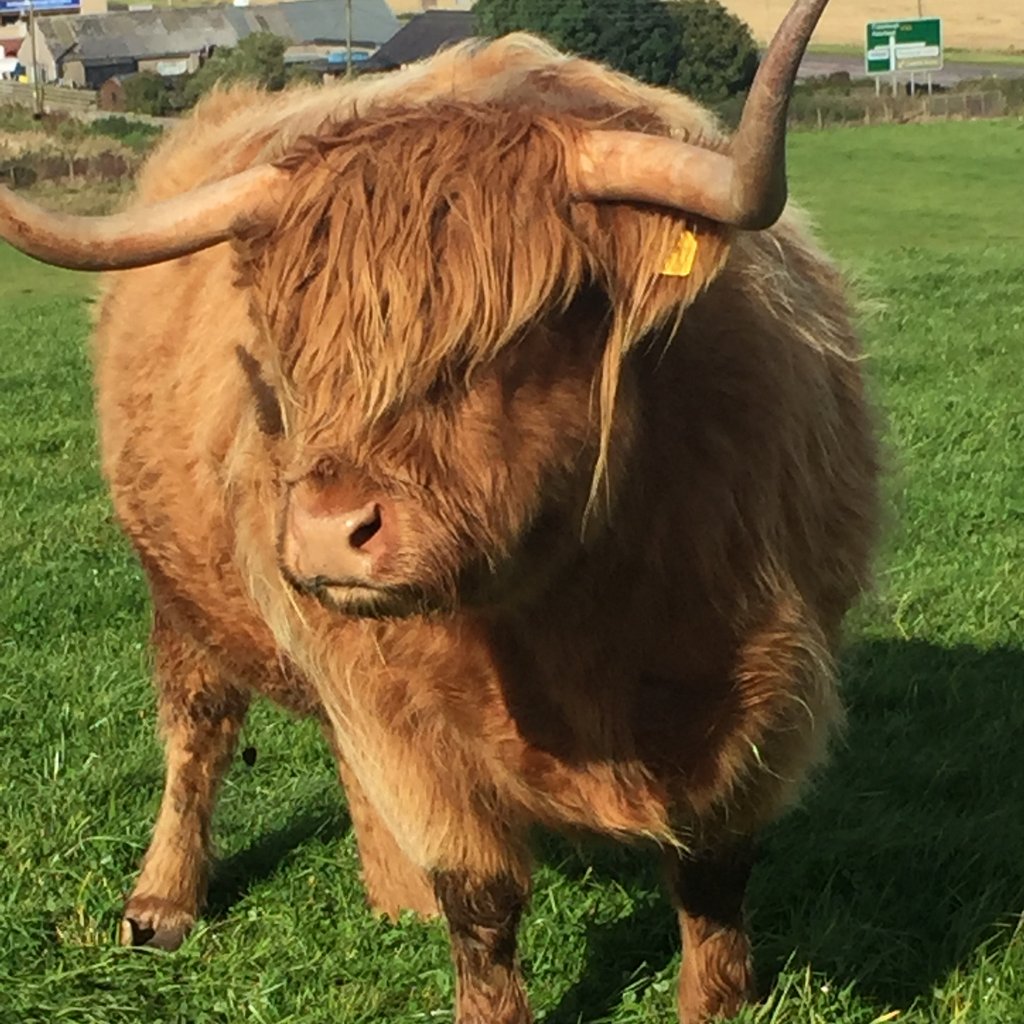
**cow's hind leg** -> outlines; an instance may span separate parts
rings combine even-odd
[[[133,892],[125,905],[120,938],[124,945],[144,945],[170,950],[178,947],[193,924],[205,899],[209,861],[210,825],[219,786],[231,760],[248,705],[247,693],[222,681],[208,657],[184,637],[170,629],[158,616],[153,631],[160,723],[165,742],[166,776],[163,796],[153,835]]]
[[[668,854],[666,868],[670,894],[678,911],[683,948],[679,982],[679,1017],[681,1024],[699,1024],[736,1014],[755,994],[749,939],[745,928],[743,906],[745,892],[753,860],[753,845],[743,841],[727,849],[700,852],[691,856]]]

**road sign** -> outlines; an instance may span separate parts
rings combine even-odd
[[[0,15],[27,12],[33,7],[39,12],[66,12],[79,10],[81,0],[0,0]]]
[[[943,66],[942,24],[940,18],[919,18],[867,23],[865,58],[866,73],[874,75],[941,70]]]

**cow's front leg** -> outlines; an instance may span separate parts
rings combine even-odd
[[[124,909],[120,937],[123,945],[145,945],[172,951],[179,946],[194,923],[205,897],[209,862],[210,826],[218,789],[231,760],[248,705],[248,693],[223,682],[206,654],[162,623],[158,615],[153,632],[160,722],[165,742],[166,782],[157,820],[137,883]]]
[[[404,909],[424,918],[436,918],[439,912],[435,895],[428,872],[412,862],[401,848],[390,829],[369,800],[363,787],[343,756],[342,750],[332,730],[328,728],[324,731],[333,751],[347,799],[349,814],[357,843],[364,886],[371,909],[396,921]]]
[[[736,1014],[755,994],[749,938],[745,928],[743,906],[745,892],[754,857],[752,843],[744,841],[729,848],[703,852],[690,856],[668,855],[667,871],[670,894],[678,910],[683,949],[679,981],[679,1017],[681,1024],[699,1024]]]
[[[439,904],[448,922],[456,981],[456,1024],[529,1024],[531,1018],[516,956],[517,928],[528,897],[528,885],[521,871],[484,875],[462,870],[446,870],[434,872],[434,886]]]

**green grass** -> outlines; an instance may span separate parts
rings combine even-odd
[[[1024,212],[1019,204],[1024,128],[1008,122],[892,126],[798,135],[792,145],[794,193],[814,212],[826,241],[860,283],[871,372],[890,447],[892,520],[876,593],[854,617],[844,673],[851,720],[848,738],[805,805],[770,832],[749,899],[766,1002],[740,1016],[744,1024],[1011,1024],[1024,1019],[1024,771],[1018,751],[1024,731],[1024,420],[1020,356],[1024,330]],[[234,766],[215,829],[223,855],[206,920],[181,951],[168,957],[113,946],[120,902],[145,844],[159,796],[161,770],[144,655],[147,607],[141,573],[116,532],[97,472],[86,349],[89,284],[0,251],[0,912],[0,1024],[33,1024],[415,1022],[447,1019],[452,996],[444,934],[437,925],[385,926],[365,913],[356,879],[356,855],[328,756],[314,728],[260,705],[243,737],[260,751],[255,767]],[[677,951],[673,922],[645,858],[609,847],[585,852],[547,841],[522,945],[534,1006],[548,1024],[671,1021]]]
[[[45,304],[49,299],[86,298],[94,294],[96,283],[94,279],[80,273],[47,266],[13,251],[6,245],[0,251],[0,346],[4,357],[8,356],[13,334],[31,307]],[[64,339],[70,345],[78,343],[77,335]],[[0,366],[0,373],[6,373],[6,358]],[[36,310],[36,317],[46,317],[45,313]]]
[[[90,122],[81,121],[66,113],[50,113],[37,121],[30,108],[14,103],[0,103],[0,134],[26,132],[43,133],[56,143],[67,145],[90,138],[115,140],[132,149],[143,153],[152,148],[162,135],[163,129],[158,126],[121,115],[112,115],[100,117]]]

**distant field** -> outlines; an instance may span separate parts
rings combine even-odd
[[[944,23],[944,41],[946,46],[967,49],[1008,51],[1014,49],[1024,51],[1024,0],[923,0],[921,8],[925,16],[940,16]],[[831,0],[814,37],[816,43],[863,44],[866,21],[918,16],[918,0]],[[760,40],[768,40],[789,8],[791,0],[723,0],[725,6],[746,20]]]
[[[1019,202],[1024,130],[1006,121],[887,126],[797,134],[792,141],[793,192],[815,215],[827,244],[859,281],[870,374],[889,440],[892,510],[877,594],[853,617],[843,669],[850,733],[805,805],[768,834],[749,900],[764,1001],[735,1024],[1018,1024],[1024,1020],[1024,700],[1024,411],[1019,387],[1024,311],[1024,210]],[[144,649],[149,612],[141,572],[114,527],[97,467],[86,342],[92,289],[88,279],[45,269],[0,247],[0,1024],[427,1024],[451,1019],[452,983],[443,929],[406,920],[393,928],[367,913],[358,884],[356,850],[327,751],[313,723],[297,723],[261,701],[246,725],[243,743],[260,751],[255,766],[235,763],[214,829],[222,855],[205,920],[176,955],[121,950],[113,944],[120,906],[148,837],[163,779]],[[549,1024],[668,1024],[672,1019],[679,941],[650,857],[615,848],[584,849],[551,840],[543,847],[532,906],[522,929],[522,954],[538,1022]]]
[[[946,47],[960,50],[1024,54],[1024,0],[921,0],[924,16],[939,16],[943,18]],[[862,48],[866,21],[918,16],[918,0],[831,0],[814,37],[814,44],[837,44]],[[793,0],[722,0],[724,5],[742,18],[750,25],[759,41],[765,42],[771,37]],[[423,12],[422,0],[388,0],[389,6],[396,15],[405,16]],[[230,0],[147,0],[157,6],[193,6],[230,2]],[[436,3],[437,8],[466,10],[468,4],[452,1]],[[969,56],[962,54],[959,59],[979,60],[977,53]],[[250,0],[250,4],[271,3],[278,0]]]
[[[975,64],[1024,66],[1024,50],[1012,52],[1006,51],[975,49],[968,49],[946,46],[945,51],[945,61]],[[863,58],[864,48],[864,40],[857,43],[815,43],[809,49],[815,55],[828,54],[849,55]],[[993,67],[993,72],[997,69]]]

